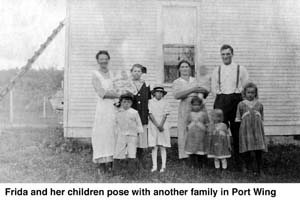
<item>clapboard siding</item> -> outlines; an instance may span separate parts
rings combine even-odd
[[[297,7],[289,6],[295,1],[271,0],[216,0],[204,1],[192,0],[188,1],[178,0],[170,1],[152,0],[100,0],[68,0],[67,53],[65,90],[66,99],[64,121],[65,135],[69,137],[76,137],[89,136],[95,112],[96,98],[94,91],[91,85],[91,71],[97,69],[95,54],[100,49],[107,49],[111,55],[110,66],[112,70],[124,69],[129,70],[134,63],[140,63],[148,67],[148,73],[144,78],[152,85],[163,80],[161,74],[163,66],[158,64],[158,60],[162,58],[161,52],[157,49],[162,48],[161,11],[162,7],[170,5],[174,6],[197,7],[197,28],[196,49],[198,66],[206,66],[210,74],[215,67],[221,64],[219,49],[222,44],[227,43],[234,47],[234,58],[236,62],[246,67],[250,75],[250,79],[258,84],[260,101],[264,104],[266,133],[274,135],[291,134],[300,134],[300,92],[300,43],[299,24],[294,24],[300,18],[297,14]],[[169,102],[172,109],[169,119],[172,127],[176,127],[178,102],[173,98],[171,84],[166,84],[167,94],[166,98]],[[213,98],[210,94],[206,101],[207,109],[212,110]]]
[[[129,70],[134,63],[140,63],[147,66],[150,74],[154,74],[155,68],[153,60],[156,55],[156,47],[155,43],[156,29],[156,10],[157,6],[151,1],[144,2],[138,1],[105,1],[88,0],[84,1],[74,0],[69,0],[69,27],[70,31],[69,38],[69,56],[68,63],[69,71],[69,78],[68,83],[69,85],[68,120],[65,125],[71,129],[73,127],[92,127],[96,103],[96,97],[93,89],[91,86],[91,71],[97,69],[95,57],[96,52],[101,49],[105,49],[109,51],[111,55],[111,61],[110,65],[112,70],[117,70],[124,69]],[[154,83],[155,75],[148,75],[147,80]],[[81,134],[71,131],[65,136],[78,136]],[[124,15],[130,13],[130,15]]]
[[[203,65],[207,65],[211,70],[215,67],[216,63],[220,58],[217,46],[221,46],[222,42],[232,44],[235,49],[235,61],[248,68],[251,80],[255,81],[259,88],[259,96],[265,108],[265,125],[268,126],[289,124],[290,125],[299,125],[300,107],[298,101],[300,92],[299,87],[299,67],[294,64],[298,62],[294,52],[298,50],[299,46],[294,43],[288,43],[286,39],[289,37],[284,29],[281,29],[285,23],[277,11],[282,1],[229,1],[211,1],[202,3],[203,8],[201,14],[201,22],[200,29],[208,31],[200,31],[201,37],[206,38],[205,41],[201,42],[200,51],[205,52],[201,57]],[[210,13],[216,13],[214,16]],[[270,132],[266,134],[275,134]]]

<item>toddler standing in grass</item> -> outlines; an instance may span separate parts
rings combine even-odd
[[[221,109],[214,109],[211,114],[211,123],[209,127],[208,143],[207,150],[208,158],[214,158],[214,164],[216,169],[220,169],[220,168],[222,164],[222,169],[227,169],[227,161],[226,159],[231,157],[231,152],[230,154],[231,149],[230,142],[230,136],[229,132],[225,123],[223,123],[223,113]]]
[[[113,169],[114,174],[118,172],[120,168],[120,161],[128,158],[128,163],[127,167],[130,174],[134,173],[136,169],[136,153],[137,149],[138,135],[143,133],[143,128],[138,112],[131,107],[133,102],[133,94],[127,93],[120,96],[120,107],[117,112],[116,115],[115,127],[116,133],[116,141],[114,153],[113,158],[114,158]]]
[[[152,160],[153,166],[151,172],[157,171],[157,152],[159,147],[161,154],[162,164],[160,172],[164,172],[166,168],[166,160],[167,156],[166,151],[166,147],[171,147],[170,140],[169,126],[167,121],[167,117],[169,114],[169,109],[168,102],[162,98],[167,94],[167,93],[162,86],[156,86],[151,92],[154,98],[149,101],[149,116],[150,120],[149,127],[149,136],[148,134],[149,147],[153,147],[152,152]]]
[[[242,168],[243,172],[247,172],[246,164],[249,163],[251,157],[255,157],[251,163],[256,163],[256,168],[255,172],[264,177],[264,174],[262,168],[263,163],[262,162],[262,152],[267,151],[267,147],[265,142],[265,138],[263,122],[264,118],[263,106],[258,100],[258,90],[257,86],[253,83],[247,83],[244,87],[243,94],[244,100],[238,104],[236,118],[236,122],[241,122],[239,133],[239,153],[242,153],[243,162],[242,163]]]
[[[209,121],[207,111],[204,104],[203,103],[202,99],[197,96],[196,96],[192,98],[191,103],[191,111],[188,116],[187,121],[188,126],[187,127],[187,134],[185,144],[185,153],[189,155],[192,167],[199,168],[203,167],[205,157],[206,153],[207,128]]]

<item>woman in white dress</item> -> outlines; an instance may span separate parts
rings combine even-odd
[[[98,172],[104,172],[110,170],[112,166],[114,149],[115,141],[114,132],[115,110],[114,104],[115,100],[119,98],[119,94],[115,90],[113,86],[113,76],[110,72],[108,68],[108,64],[110,59],[110,54],[106,51],[99,51],[96,56],[96,59],[99,65],[99,69],[94,71],[92,75],[92,84],[94,88],[97,95],[97,103],[94,123],[92,133],[93,161],[94,163],[99,164]]]

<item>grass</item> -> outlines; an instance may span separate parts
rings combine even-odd
[[[37,111],[29,112],[15,111],[14,113],[13,124],[35,124],[37,125],[42,124],[50,126],[56,126],[59,121],[62,121],[62,114],[55,113],[52,109],[49,108],[47,111],[46,116],[44,119],[43,116],[42,112],[35,112]],[[5,125],[10,124],[9,113],[7,112],[0,112],[0,120],[1,124]]]
[[[151,173],[151,159],[150,150],[148,150],[146,158],[146,170],[138,171],[134,176],[130,176],[124,171],[118,176],[113,176],[109,174],[105,174],[99,177],[97,173],[96,165],[92,163],[92,151],[90,145],[69,140],[63,138],[61,128],[45,128],[41,129],[25,128],[20,129],[13,129],[4,131],[0,137],[0,182],[14,183],[17,182],[35,183],[52,182],[71,183],[78,182],[84,183],[105,182],[125,182],[132,183],[136,182],[153,183],[168,183],[172,182],[193,183],[217,183],[221,182],[230,183],[258,182],[279,183],[289,183],[300,182],[300,176],[299,172],[300,166],[300,147],[292,145],[278,145],[269,147],[269,152],[264,155],[265,177],[261,178],[255,176],[251,173],[243,173],[236,171],[232,164],[232,159],[229,159],[229,166],[228,170],[221,174],[215,171],[212,160],[209,160],[206,167],[200,171],[186,166],[177,158],[177,151],[175,143],[168,151],[167,170],[165,173]]]

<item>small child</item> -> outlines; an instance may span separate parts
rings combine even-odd
[[[127,167],[130,174],[134,174],[136,162],[135,160],[136,156],[138,135],[139,134],[143,133],[143,127],[139,115],[137,111],[131,108],[133,101],[134,96],[130,93],[127,93],[120,96],[120,108],[117,110],[115,123],[116,133],[116,138],[114,154],[113,159],[114,157],[114,173],[116,173],[120,167],[120,160],[128,158],[128,165]]]
[[[203,167],[204,161],[204,155],[206,155],[206,145],[205,145],[207,138],[207,127],[209,123],[209,119],[208,116],[207,111],[204,104],[203,103],[202,99],[197,96],[196,96],[192,98],[191,103],[191,111],[187,119],[187,134],[185,144],[185,150],[186,154],[188,154],[190,158],[192,167],[200,168]]]
[[[132,81],[125,70],[122,70],[119,75],[119,77],[114,79],[113,82],[113,86],[117,93],[121,95],[129,92],[133,94],[136,94],[137,92],[137,90],[133,84]]]
[[[223,123],[223,114],[222,110],[218,109],[214,109],[211,114],[211,119],[212,123],[211,123],[209,128],[208,145],[207,151],[208,155],[208,158],[214,158],[214,164],[216,169],[220,169],[220,164],[222,164],[222,169],[227,169],[227,161],[226,159],[231,157],[231,152],[230,154],[231,149],[230,142],[230,136],[229,132],[225,123]]]
[[[241,122],[239,132],[239,153],[243,153],[242,154],[243,161],[242,166],[243,173],[247,171],[246,165],[246,161],[250,159],[251,155],[251,152],[255,154],[256,167],[256,171],[259,175],[264,176],[262,168],[263,163],[262,162],[262,152],[267,150],[267,148],[264,136],[265,136],[264,131],[263,121],[264,119],[263,106],[258,100],[258,89],[255,84],[250,82],[244,86],[243,94],[244,100],[238,104],[236,118],[236,122]]]
[[[158,148],[160,148],[162,164],[160,171],[161,173],[165,171],[166,167],[166,157],[167,159],[166,151],[166,147],[171,147],[170,140],[169,126],[167,121],[167,117],[169,114],[169,109],[168,102],[162,98],[167,94],[167,93],[162,86],[156,86],[151,92],[154,98],[149,101],[149,118],[151,123],[149,123],[148,137],[149,147],[153,147],[152,152],[152,160],[153,166],[150,172],[155,172],[157,169],[157,154]]]

